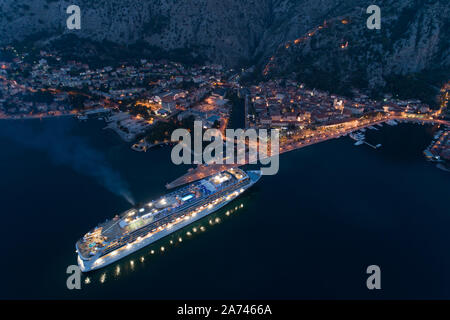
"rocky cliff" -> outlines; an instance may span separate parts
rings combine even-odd
[[[99,41],[106,40],[123,44],[130,44],[140,41],[168,50],[179,48],[194,48],[212,60],[232,65],[252,56],[265,29],[266,19],[270,16],[268,0],[150,0],[75,0],[71,1],[45,0],[3,0],[0,4],[0,35],[0,44],[5,44],[15,40],[22,40],[31,36],[35,38],[54,38],[70,32],[82,38]],[[67,8],[70,4],[77,4],[81,10],[81,30],[66,30]]]
[[[334,89],[337,85],[343,90],[354,86],[372,89],[387,88],[397,92],[401,85],[407,94],[414,94],[416,90],[428,91],[449,77],[450,53],[450,29],[449,16],[450,6],[448,1],[427,1],[380,1],[382,21],[380,30],[369,30],[366,25],[366,20],[369,16],[366,12],[366,6],[354,6],[343,14],[326,19],[298,37],[279,44],[272,58],[265,66],[264,72],[266,76],[284,75],[294,73],[301,80]]]
[[[106,40],[125,45],[141,42],[166,50],[189,48],[213,61],[232,66],[244,63],[254,63],[266,68],[266,76],[294,74],[301,79],[307,79],[326,87],[339,81],[341,87],[356,85],[374,88],[385,85],[398,75],[411,75],[425,77],[428,71],[433,71],[433,77],[448,77],[450,59],[449,44],[449,0],[231,0],[63,0],[3,0],[0,4],[0,44],[4,45],[16,40],[33,39],[57,39],[63,35],[73,33],[79,37],[97,41]],[[366,26],[366,8],[372,4],[380,5],[382,15],[382,30],[369,30]],[[66,30],[66,9],[71,3],[80,6],[82,18],[81,30]],[[307,34],[314,30],[312,37]]]

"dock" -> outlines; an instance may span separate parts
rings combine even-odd
[[[377,125],[381,127],[385,123],[390,120],[403,120],[407,122],[414,122],[419,121],[425,124],[437,124],[450,126],[450,121],[439,119],[418,119],[406,117],[395,116],[392,116],[370,122],[364,124],[338,133],[316,139],[311,139],[310,141],[294,142],[280,146],[279,154],[285,153],[312,145],[318,143],[344,136],[352,132],[371,126]],[[172,182],[166,184],[166,188],[170,189],[178,187],[182,185],[196,181],[228,169],[241,166],[238,164],[226,165],[228,164],[220,165],[213,164],[211,165],[198,165],[196,169],[192,168],[185,174]],[[364,141],[364,143],[377,150],[382,145],[377,145],[375,146]]]
[[[381,145],[377,145],[375,146],[365,141],[363,141],[364,143],[365,144],[373,148],[374,149],[379,149],[377,148],[381,147]]]
[[[238,167],[238,164],[233,164],[229,165],[225,164],[221,165],[214,164],[210,165],[197,165],[197,168],[191,168],[187,173],[173,181],[165,185],[167,189],[171,189],[208,177],[222,171],[230,169],[234,167]]]

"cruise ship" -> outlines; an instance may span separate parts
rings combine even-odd
[[[78,264],[83,272],[86,272],[102,268],[121,259],[130,254],[208,215],[222,207],[237,197],[259,180],[261,176],[261,171],[245,171],[238,168],[233,168],[195,182],[180,188],[175,191],[139,207],[128,210],[110,220],[100,224],[86,234],[76,242],[76,248]]]

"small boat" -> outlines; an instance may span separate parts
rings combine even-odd
[[[358,141],[359,140],[363,140],[365,139],[365,135],[361,133],[350,133],[349,136],[351,138],[354,140]]]
[[[386,123],[391,126],[396,126],[398,123],[394,120],[388,120]]]
[[[361,145],[365,142],[362,140],[357,141],[354,145],[357,146]]]

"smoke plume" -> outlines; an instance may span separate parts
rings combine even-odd
[[[28,147],[38,149],[46,152],[54,164],[68,166],[78,173],[94,178],[98,183],[113,193],[122,197],[127,200],[130,204],[134,205],[134,201],[132,197],[127,184],[118,172],[114,170],[106,160],[103,154],[92,147],[82,137],[74,135],[70,133],[70,123],[67,121],[47,121],[42,125],[36,126],[36,123],[27,122],[23,123],[15,121],[0,121],[0,134]]]

